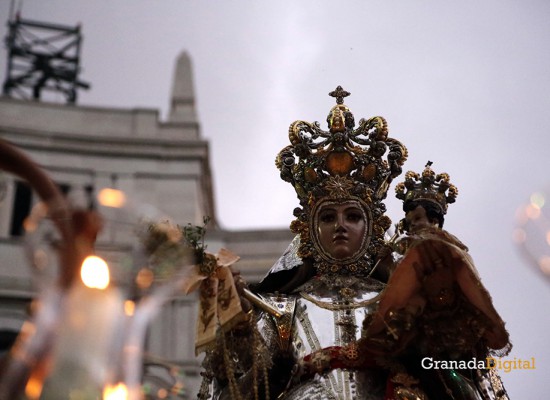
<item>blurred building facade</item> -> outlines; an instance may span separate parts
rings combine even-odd
[[[160,121],[158,111],[150,109],[122,109],[91,107],[0,98],[0,136],[16,145],[44,168],[72,202],[79,207],[95,207],[97,195],[102,188],[113,187],[122,190],[135,207],[152,207],[182,226],[189,223],[201,226],[204,215],[212,218],[207,236],[208,250],[214,252],[224,246],[242,257],[237,266],[248,281],[258,281],[282,253],[292,238],[289,230],[263,230],[233,232],[220,228],[216,220],[208,142],[201,137],[200,124],[197,118],[190,57],[182,52],[176,63],[171,100],[171,109],[167,121]],[[0,207],[0,330],[17,331],[27,316],[27,306],[36,293],[36,283],[33,279],[25,249],[22,224],[37,199],[25,183],[12,176],[4,175],[5,195]],[[195,358],[193,346],[197,313],[196,295],[174,297],[162,310],[149,330],[147,352],[184,368],[189,398],[195,398],[200,382],[200,361]],[[132,232],[108,220],[97,242],[97,252],[116,268],[125,259],[127,250],[132,246]]]

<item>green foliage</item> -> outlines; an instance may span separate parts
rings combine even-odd
[[[205,253],[207,246],[205,243],[206,227],[211,219],[209,216],[203,216],[203,225],[199,226],[193,225],[189,223],[185,226],[180,228],[184,240],[188,245],[194,249],[197,264],[202,264],[205,257]]]

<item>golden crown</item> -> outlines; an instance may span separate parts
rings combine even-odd
[[[408,156],[406,147],[398,141],[389,137],[386,120],[380,116],[360,120],[356,129],[353,115],[342,100],[351,94],[339,86],[328,95],[336,98],[336,104],[330,111],[327,118],[329,131],[322,130],[318,122],[310,123],[299,120],[292,123],[289,129],[289,139],[291,144],[280,151],[276,158],[276,166],[280,171],[282,179],[291,183],[300,201],[300,206],[294,210],[295,219],[291,225],[291,230],[300,235],[299,256],[316,258],[317,251],[310,237],[312,229],[312,216],[316,208],[323,200],[340,201],[347,199],[355,199],[363,204],[372,223],[369,232],[367,256],[373,259],[384,242],[384,233],[391,224],[391,220],[384,214],[386,210],[382,200],[386,197],[390,182],[403,171],[401,167]]]
[[[450,176],[446,173],[436,174],[431,168],[432,162],[429,161],[426,165],[424,170],[421,175],[412,171],[408,171],[405,175],[405,181],[398,184],[395,189],[397,198],[405,202],[410,201],[418,201],[422,200],[431,202],[437,205],[440,209],[442,214],[446,214],[448,204],[454,203],[458,194],[458,189],[454,185],[450,183]]]

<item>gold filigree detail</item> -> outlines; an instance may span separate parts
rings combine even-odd
[[[344,351],[344,355],[348,360],[353,361],[357,361],[359,358],[359,349],[357,341],[353,341],[346,347]]]
[[[346,299],[350,299],[356,296],[357,295],[357,291],[348,287],[344,287],[339,290],[339,294],[344,298]]]
[[[343,302],[331,301],[324,302],[317,299],[307,293],[302,291],[303,292],[299,292],[300,296],[321,308],[333,311],[352,310],[357,308],[364,307],[376,303],[381,298],[381,293],[371,299],[364,300],[357,302],[353,302],[347,301]]]
[[[454,185],[450,183],[450,176],[446,173],[442,173],[436,174],[431,168],[432,163],[430,160],[421,174],[409,170],[405,175],[405,181],[398,184],[395,186],[396,197],[404,202],[421,200],[428,201],[438,206],[443,214],[447,213],[448,204],[454,203],[458,194],[458,189]]]
[[[271,316],[272,319],[277,329],[279,346],[282,351],[287,351],[291,343],[292,327],[296,303],[296,297],[286,298],[288,297],[266,297],[265,300],[281,312],[282,316],[278,318]]]
[[[349,177],[336,175],[328,178],[326,182],[325,187],[329,194],[330,198],[340,199],[347,198],[351,196],[351,191],[354,186],[353,182]]]
[[[341,339],[343,343],[349,343],[356,340],[356,333],[358,328],[356,322],[354,314],[350,314],[346,313],[346,314],[341,316],[339,320],[335,323],[341,328]]]
[[[365,259],[360,259],[358,261],[346,264],[325,261],[321,261],[316,264],[317,270],[320,274],[333,273],[340,273],[354,275],[359,274],[364,275],[370,271],[372,272],[372,267],[370,263]]]

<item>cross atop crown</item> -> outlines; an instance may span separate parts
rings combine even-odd
[[[333,91],[329,93],[329,96],[336,98],[336,103],[340,105],[340,104],[344,104],[343,103],[344,98],[350,95],[351,93],[344,90],[341,86],[337,86],[337,88]]]

